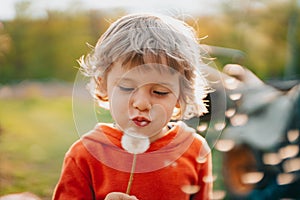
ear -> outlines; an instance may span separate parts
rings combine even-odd
[[[101,77],[99,77],[95,78],[95,80],[96,88],[95,86],[96,91],[95,92],[98,98],[103,101],[108,101],[108,97],[107,88],[106,80],[105,79]]]
[[[179,98],[176,103],[175,108],[180,109],[181,106],[180,105]]]
[[[177,100],[177,102],[174,108],[172,117],[170,118],[173,120],[178,120],[180,118],[181,114],[181,108],[179,100]]]

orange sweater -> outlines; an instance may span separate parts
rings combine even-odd
[[[186,200],[190,199],[204,200],[209,198],[212,188],[212,179],[211,156],[210,151],[204,139],[195,133],[182,122],[175,123],[167,135],[152,143],[149,148],[145,153],[137,155],[136,168],[130,194],[135,196],[141,200],[177,200]],[[61,176],[54,193],[53,199],[85,199],[90,200],[95,199],[99,200],[104,199],[107,194],[111,192],[125,192],[129,179],[133,156],[122,149],[120,142],[122,136],[122,132],[106,124],[98,124],[95,129],[87,134],[74,144],[67,153],[64,162]]]

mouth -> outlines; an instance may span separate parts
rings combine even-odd
[[[151,123],[152,122],[148,119],[144,117],[136,117],[132,119],[132,120],[136,126],[140,127],[144,127]]]

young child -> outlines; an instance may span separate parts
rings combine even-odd
[[[192,129],[179,120],[199,116],[207,111],[203,99],[208,91],[208,87],[199,70],[201,65],[200,48],[193,29],[182,21],[166,16],[147,14],[132,14],[123,17],[113,23],[101,37],[92,52],[87,56],[80,59],[81,70],[87,76],[92,78],[89,87],[91,93],[102,106],[108,105],[114,121],[113,125],[101,123],[75,143],[66,154],[61,176],[54,193],[53,199],[95,199],[116,200],[127,199],[156,200],[160,199],[167,200],[210,199],[212,190],[212,167],[210,150],[205,140]]]

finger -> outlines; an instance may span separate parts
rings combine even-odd
[[[109,193],[106,197],[105,200],[138,200],[135,196],[131,196],[124,193],[118,192],[111,192],[113,193]]]
[[[131,197],[130,195],[130,200],[138,200],[137,197],[136,197],[132,195]]]

